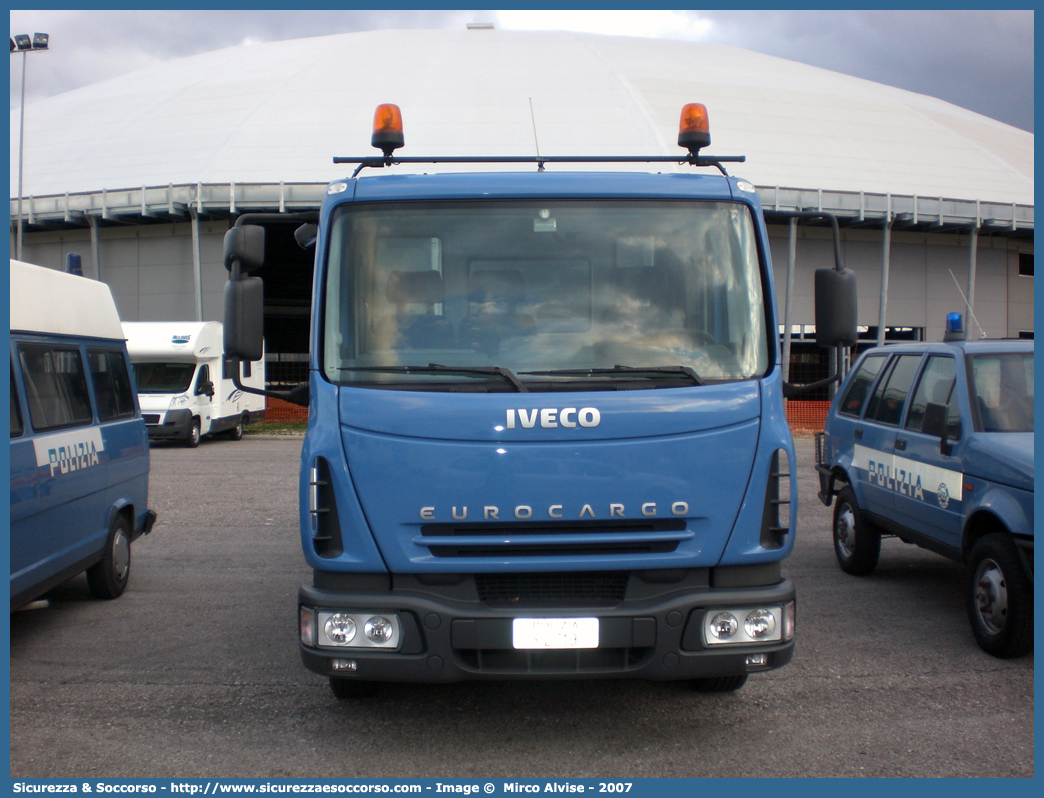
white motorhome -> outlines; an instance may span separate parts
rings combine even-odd
[[[223,433],[233,440],[241,440],[244,424],[264,419],[265,397],[242,391],[233,384],[231,369],[233,361],[224,357],[222,324],[218,322],[125,322],[123,326],[129,354],[136,376],[139,402],[150,440],[174,440],[195,448],[203,436]],[[246,387],[263,389],[265,385],[264,358],[258,361],[241,363],[240,383]]]

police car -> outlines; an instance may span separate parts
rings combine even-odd
[[[833,520],[834,549],[840,567],[849,574],[869,575],[878,564],[881,536],[895,536],[966,564],[965,598],[973,632],[982,649],[997,657],[1016,657],[1033,651],[1033,599],[1034,385],[1032,340],[965,340],[960,314],[950,314],[943,343],[920,342],[869,349],[859,358],[838,391],[815,447],[821,499],[828,507],[836,496]]]

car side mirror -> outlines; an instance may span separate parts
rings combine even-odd
[[[948,417],[948,409],[946,405],[929,402],[926,406],[921,428],[923,433],[940,438],[940,453],[949,456],[953,447],[947,442]]]

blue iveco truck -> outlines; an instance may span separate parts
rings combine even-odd
[[[795,588],[780,570],[794,543],[793,443],[785,417],[768,237],[754,186],[726,175],[721,159],[698,154],[710,142],[704,106],[684,109],[679,143],[689,153],[671,157],[407,158],[392,155],[404,140],[397,106],[378,107],[372,142],[385,156],[334,161],[360,164],[353,176],[329,185],[317,222],[299,227],[297,241],[315,248],[309,383],[288,397],[309,406],[300,492],[302,546],[315,578],[298,593],[302,660],[343,699],[375,681],[445,682],[477,678],[629,677],[690,681],[704,690],[737,690],[752,672],[778,668],[792,659],[795,629]],[[264,218],[248,214],[226,236],[226,351],[247,360],[261,353],[263,284],[248,273],[264,262]],[[531,163],[537,171],[357,176],[361,168],[420,162]],[[718,168],[718,173],[545,172],[545,164],[587,161],[684,163]],[[826,306],[854,309],[852,272],[825,270],[824,285],[844,299]],[[855,342],[854,317],[818,320],[839,342]]]

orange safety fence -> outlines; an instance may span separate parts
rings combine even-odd
[[[287,423],[308,422],[308,408],[297,405],[276,398],[266,397],[265,422]]]
[[[803,401],[787,400],[786,405],[786,414],[789,425],[794,434],[810,434],[823,431],[831,401]]]

